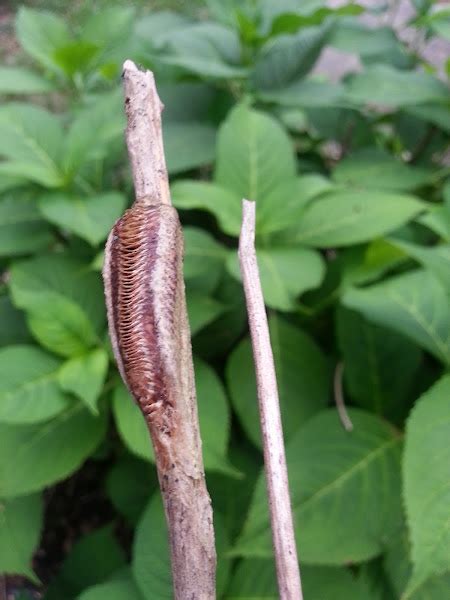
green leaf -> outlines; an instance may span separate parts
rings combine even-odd
[[[330,599],[337,600],[377,600],[367,592],[369,591],[362,581],[356,579],[348,569],[333,567],[318,567],[302,566],[301,570],[302,590],[305,597],[314,600]],[[225,600],[277,600],[279,596],[275,567],[273,560],[261,559],[242,559],[234,573]]]
[[[25,496],[18,498],[0,500],[0,572],[9,574],[22,575],[37,583],[38,581],[31,567],[32,557],[40,537],[43,521],[43,504],[40,494]]]
[[[113,393],[113,410],[115,422],[119,434],[123,442],[131,453],[145,460],[154,462],[154,454],[150,436],[145,420],[140,409],[123,384],[119,384],[115,389]]]
[[[10,286],[14,305],[27,311],[29,327],[37,339],[48,349],[64,356],[71,356],[85,353],[89,348],[98,343],[105,321],[105,314],[102,285],[99,274],[89,270],[85,264],[62,255],[48,255],[15,264],[11,270]]]
[[[77,114],[68,131],[65,141],[63,164],[64,170],[68,177],[73,177],[82,166],[103,159],[111,153],[111,145],[118,143],[123,147],[123,132],[125,125],[125,118],[123,112],[123,98],[121,93],[114,91],[99,95]]]
[[[0,497],[12,497],[30,493],[61,480],[77,469],[99,444],[105,433],[106,422],[104,418],[94,418],[79,404],[65,411],[44,425],[18,426],[0,424]]]
[[[442,103],[444,104],[429,103],[431,104],[423,104],[406,107],[405,111],[409,114],[417,117],[435,125],[448,133],[450,132],[450,113],[448,104]]]
[[[0,347],[8,346],[18,344],[27,344],[32,341],[32,339],[26,325],[23,312],[19,311],[13,306],[9,297],[7,296],[0,296],[0,321],[3,325],[0,329]]]
[[[258,250],[257,254],[260,277],[265,302],[269,307],[285,311],[295,310],[297,298],[305,291],[316,288],[320,285],[325,274],[325,264],[320,254],[316,251],[298,246],[289,246],[287,247],[274,247]],[[228,270],[236,279],[241,280],[241,275],[236,251],[231,252],[227,261]]]
[[[229,411],[223,386],[214,371],[206,363],[196,358],[194,363],[199,419],[202,436],[202,445],[205,468],[209,470],[223,472],[235,476],[238,472],[230,466],[226,458],[229,434]],[[137,456],[146,460],[154,461],[154,454],[149,433],[142,413],[123,385],[119,385],[114,391],[113,408],[116,422],[121,438],[130,451]]]
[[[145,599],[173,600],[173,591],[167,528],[161,497],[159,493],[154,493],[137,527],[134,542],[132,564],[132,572],[138,587]]]
[[[292,227],[292,224],[300,221],[306,206],[315,198],[326,192],[330,191],[332,187],[331,183],[321,175],[315,174],[309,174],[289,179],[279,185],[258,204],[256,218],[256,229],[257,235],[265,236],[266,234],[278,232]]]
[[[389,545],[385,554],[383,567],[387,575],[392,588],[395,592],[397,598],[401,598],[401,600],[441,600],[445,597],[450,585],[450,573],[448,572],[441,575],[435,575],[428,579],[416,589],[405,593],[405,588],[408,583],[412,570],[412,565],[410,561],[410,550],[408,540],[408,534],[405,527],[395,538]]]
[[[51,223],[75,233],[94,246],[105,240],[115,222],[122,214],[126,205],[126,199],[121,193],[115,192],[100,193],[90,197],[75,196],[60,192],[44,195],[39,198],[39,208],[42,215]]]
[[[125,575],[121,577],[116,577],[109,581],[90,587],[83,592],[76,600],[143,600],[143,597],[130,573],[127,570]]]
[[[94,415],[98,414],[98,399],[100,395],[106,375],[108,366],[108,355],[104,349],[98,348],[88,354],[73,358],[65,362],[61,368],[58,375],[58,380],[62,389],[75,395],[84,402]]]
[[[42,218],[37,208],[36,203],[31,197],[17,193],[6,195],[0,199],[0,256],[13,256],[37,251],[41,250],[50,245],[54,238],[49,227]]]
[[[4,106],[0,111],[0,154],[7,160],[2,166],[7,175],[19,176],[29,181],[35,182],[50,188],[61,186],[64,182],[59,166],[63,139],[63,130],[57,117],[41,108],[30,104],[21,104],[17,103]]]
[[[408,255],[414,259],[427,270],[434,274],[441,283],[446,291],[450,294],[450,244],[440,245],[432,247],[425,247],[400,240],[394,239],[390,241],[394,247],[401,249]]]
[[[410,220],[424,209],[424,204],[415,197],[385,192],[348,190],[331,192],[309,204],[303,213],[302,217],[293,234],[296,241],[303,244],[320,247],[346,246],[367,241],[396,229]]]
[[[287,107],[306,108],[331,107],[336,106],[347,105],[344,95],[344,87],[340,84],[335,84],[324,81],[306,78],[295,82],[285,87],[267,90],[257,90],[256,95],[264,101],[273,102]]]
[[[394,56],[401,52],[400,47],[400,43],[391,27],[379,27],[375,28],[367,25],[356,19],[341,19],[336,23],[332,33],[329,42],[332,47],[345,52],[359,55],[364,62],[388,62],[385,58]]]
[[[48,93],[55,90],[55,86],[48,80],[33,72],[21,67],[15,67],[5,66],[0,68],[0,94],[33,94]]]
[[[132,27],[135,16],[135,12],[133,8],[128,6],[112,6],[108,7],[103,7],[101,10],[90,15],[88,19],[84,22],[82,30],[83,39],[91,42],[101,47],[107,47],[118,43],[121,39],[126,38],[132,34]]]
[[[446,101],[448,97],[448,91],[445,85],[435,77],[425,72],[398,70],[387,64],[376,64],[367,68],[361,73],[353,75],[347,86],[346,98],[350,101],[359,104],[379,105],[393,107],[399,107],[422,104],[428,102]]]
[[[64,20],[47,11],[39,11],[24,7],[20,7],[16,21],[16,33],[19,41],[25,51],[45,67],[54,71],[60,71],[53,55],[57,48],[66,44],[71,37],[69,30]]]
[[[326,361],[319,348],[305,333],[273,315],[270,320],[270,331],[277,376],[285,440],[290,440],[300,426],[327,404],[330,386],[329,373]],[[232,353],[228,361],[226,372],[227,383],[233,407],[243,428],[252,442],[261,447],[259,416],[252,350],[248,336]]]
[[[144,514],[137,528],[134,541],[132,565],[132,571],[137,585],[145,599],[172,600],[173,594],[167,527],[160,493],[155,493],[152,497]],[[219,599],[222,595],[229,570],[228,560],[225,553],[228,545],[227,537],[219,514],[216,514],[214,521],[216,549],[218,557],[218,563],[216,584]]]
[[[336,183],[353,188],[364,189],[387,190],[408,192],[426,184],[430,178],[430,172],[424,169],[409,166],[385,152],[371,148],[367,148],[349,156],[340,162],[333,171],[333,178]]]
[[[241,51],[238,37],[234,31],[215,23],[206,21],[169,29],[166,33],[165,38],[160,36],[160,42],[165,42],[164,53],[159,57],[162,64],[180,67],[201,77],[219,79],[224,78],[243,77],[247,72],[245,68],[240,65]]]
[[[213,183],[201,181],[179,180],[171,185],[171,194],[173,203],[176,208],[184,210],[195,209],[205,210],[213,214],[216,218],[221,229],[226,233],[233,236],[238,236],[240,231],[242,211],[241,204],[241,198],[236,194],[223,187]]]
[[[81,40],[71,41],[55,49],[52,56],[56,65],[61,68],[64,73],[70,78],[74,78],[75,74],[82,74],[87,72],[98,52],[98,45]]]
[[[429,212],[421,216],[418,221],[433,231],[447,242],[450,242],[450,209],[446,206],[439,206],[430,208]]]
[[[117,511],[126,518],[127,522],[133,527],[135,527],[149,501],[150,496],[158,487],[158,483],[156,470],[150,468],[147,462],[135,458],[127,454],[124,457],[118,458],[112,466],[106,478],[106,488],[109,498]]]
[[[69,400],[59,387],[58,382],[58,370],[61,362],[35,346],[10,346],[0,350],[0,422],[15,424],[29,424],[47,420],[62,412],[70,405]]]
[[[227,249],[220,244],[206,231],[202,229],[194,227],[184,227],[183,232],[185,249],[184,258],[184,277],[190,289],[196,289],[207,293],[213,291],[223,273],[224,262],[227,254]]]
[[[450,327],[450,309],[447,295],[444,289],[431,273],[421,270],[416,270],[389,279],[383,282],[361,289],[350,289],[344,294],[342,301],[344,305],[360,312],[369,320],[403,334],[434,355],[446,364],[450,364],[450,341],[448,334]]]
[[[355,409],[349,411],[354,427],[352,432],[345,432],[334,409],[321,412],[302,427],[287,443],[286,450],[295,528],[303,563],[337,565],[365,561],[381,553],[386,542],[398,527],[401,520],[400,479],[400,460],[401,440],[391,427],[373,415]],[[272,552],[265,483],[262,475],[257,485],[247,521],[234,553],[246,556],[270,556]]]
[[[258,89],[269,90],[276,88],[282,88],[297,80],[302,78],[311,70],[319,56],[326,42],[330,32],[329,23],[320,27],[309,27],[303,28],[297,33],[293,35],[280,35],[270,39],[262,48],[256,59],[252,76],[253,85]]]
[[[233,191],[240,199],[245,198],[257,201],[263,201],[273,190],[287,179],[293,178],[296,173],[295,159],[291,140],[279,123],[270,116],[242,104],[234,108],[220,129],[218,138],[216,172],[215,177],[218,184]]]
[[[361,406],[375,413],[398,421],[405,413],[406,403],[422,358],[420,349],[403,336],[389,329],[372,324],[356,312],[340,308],[337,312],[336,320],[338,341],[342,354],[344,366],[344,377],[350,396]]]
[[[58,574],[51,582],[45,597],[51,600],[58,600],[62,598],[74,598],[85,588],[103,582],[125,565],[125,557],[123,549],[119,546],[113,531],[113,525],[111,524],[89,533],[80,539],[73,545]]]
[[[188,288],[187,293],[187,306],[191,335],[193,336],[206,326],[214,321],[225,312],[226,308],[224,305],[212,298],[196,291],[195,290],[191,291]]]
[[[216,132],[215,128],[204,123],[198,122],[192,122],[186,123],[169,121],[165,123],[163,129],[164,147],[168,171],[171,175],[213,163],[215,156]]]
[[[449,473],[450,449],[448,442],[450,434],[450,375],[441,379],[417,401],[407,423],[404,464],[404,499],[412,546],[413,574],[407,588],[407,597],[428,578],[450,570],[450,537],[448,508],[450,501]]]

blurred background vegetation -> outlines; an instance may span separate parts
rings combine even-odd
[[[173,201],[180,213],[185,235],[185,275],[207,483],[213,503],[219,564],[217,585],[219,598],[276,598],[251,350],[236,255],[243,197],[256,200],[258,256],[278,375],[296,530],[306,600],[444,600],[450,585],[449,487],[450,389],[450,108],[449,89],[450,13],[445,3],[307,0],[89,1],[8,1],[0,7],[0,545],[0,598],[63,600],[151,600],[171,597],[170,569],[164,521],[150,445],[144,422],[117,375],[108,339],[101,276],[104,243],[112,225],[134,199],[125,146],[121,66],[126,57],[154,71],[164,105],[164,140]],[[344,396],[354,430],[344,430],[333,404]]]

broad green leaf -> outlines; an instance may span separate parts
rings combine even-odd
[[[401,530],[388,546],[384,558],[383,567],[393,590],[396,593],[395,598],[401,598],[401,600],[441,600],[446,597],[450,584],[450,571],[441,575],[434,575],[428,579],[415,590],[405,590],[410,578],[412,570],[412,566],[410,556],[410,545],[408,542],[408,533],[405,528]]]
[[[230,475],[236,475],[237,471],[230,465],[226,457],[230,430],[230,417],[228,404],[223,384],[213,369],[206,363],[196,357],[194,364],[196,388],[203,456],[205,467],[208,471],[214,471],[223,472]]]
[[[448,91],[445,85],[435,77],[425,72],[398,70],[387,64],[376,64],[367,68],[361,73],[353,75],[347,86],[346,98],[350,101],[360,104],[378,105],[393,107],[400,107],[448,100]]]
[[[270,322],[271,339],[278,381],[278,385],[285,440],[289,441],[298,429],[312,416],[326,406],[328,400],[330,384],[327,363],[319,348],[303,331],[272,315]],[[251,441],[261,447],[259,416],[254,370],[253,358],[250,340],[248,336],[233,352],[229,358],[226,370],[226,376],[232,404],[241,424]]]
[[[205,119],[205,115],[209,115],[214,108],[214,105],[218,98],[217,92],[212,85],[200,82],[162,82],[158,84],[158,93],[164,105],[164,123],[171,122],[200,122]],[[140,20],[138,27],[141,25],[141,21],[145,21],[145,18]],[[149,15],[152,19],[155,14]],[[175,16],[183,18],[180,14]]]
[[[226,248],[220,244],[206,231],[202,229],[194,227],[185,227],[183,231],[185,251],[184,254],[184,275],[185,279],[188,283],[190,289],[197,289],[208,293],[213,291],[222,275],[225,260],[227,253]]]
[[[99,274],[89,270],[85,264],[62,255],[46,255],[15,264],[11,270],[10,287],[14,304],[27,312],[29,326],[32,332],[46,348],[64,356],[71,356],[83,353],[98,342],[105,323],[105,312],[102,285]]]
[[[90,197],[70,195],[66,193],[57,192],[53,194],[44,195],[39,198],[39,209],[44,218],[61,228],[66,229],[78,235],[93,245],[97,245],[106,239],[114,223],[122,214],[126,205],[126,199],[123,194],[116,192],[105,192]]]
[[[91,102],[79,112],[69,128],[65,141],[63,162],[64,170],[68,177],[73,177],[82,166],[105,158],[111,151],[111,143],[123,145],[123,131],[125,127],[125,118],[123,112],[123,100],[122,93],[115,91],[95,97],[95,102]]]
[[[129,6],[111,6],[109,7],[103,7],[102,10],[93,12],[83,24],[82,33],[83,39],[91,42],[99,46],[104,49],[111,45],[117,44],[123,38],[132,35],[132,27],[135,16],[135,12],[133,8]]]
[[[240,65],[241,51],[238,37],[233,30],[212,22],[204,21],[170,29],[163,38],[160,34],[160,43],[165,43],[164,51],[159,57],[162,64],[180,67],[199,76],[217,79],[224,78],[243,77],[246,73],[246,69]]]
[[[335,409],[320,412],[287,441],[286,450],[296,536],[304,564],[342,565],[365,561],[381,553],[387,540],[392,536],[401,521],[400,476],[401,439],[388,424],[373,415],[354,409],[349,411],[354,427],[352,432],[345,431]],[[264,476],[260,476],[247,521],[234,553],[246,556],[271,556],[271,539]]]
[[[231,467],[226,458],[229,434],[229,412],[224,389],[219,379],[212,369],[203,361],[196,359],[194,363],[199,419],[202,436],[202,445],[205,469],[215,471],[220,471],[232,475],[236,475],[236,470]],[[130,451],[137,456],[146,460],[154,461],[154,455],[149,432],[140,410],[123,385],[119,385],[114,391],[113,408],[116,422],[121,438]]]
[[[172,600],[173,592],[167,528],[161,497],[158,491],[152,497],[137,527],[133,548],[132,571],[137,585],[145,599]],[[215,540],[218,559],[216,585],[219,599],[222,596],[229,571],[229,561],[225,554],[228,548],[227,536],[222,523],[221,515],[216,513],[214,517]]]
[[[433,124],[447,132],[450,133],[450,112],[448,104],[443,103],[441,104],[432,103],[428,104],[423,104],[405,107],[406,112],[421,119]]]
[[[0,68],[0,94],[33,94],[48,93],[55,90],[54,84],[34,72],[24,68],[5,66]]]
[[[216,132],[215,128],[210,125],[199,122],[169,122],[164,123],[163,132],[164,146],[168,172],[172,175],[199,167],[213,163],[215,156]]]
[[[258,204],[256,214],[256,229],[257,235],[265,236],[267,234],[281,231],[293,226],[291,225],[300,221],[305,208],[313,199],[328,191],[332,188],[332,184],[327,179],[320,175],[316,174],[309,174],[289,179],[279,185]]]
[[[15,426],[0,424],[0,497],[12,497],[37,491],[66,477],[76,470],[96,448],[105,434],[106,419],[92,416],[79,403],[43,425]]]
[[[55,51],[60,47],[65,45],[71,38],[69,30],[64,20],[49,12],[45,11],[39,11],[24,7],[21,7],[18,13],[16,24],[16,33],[19,41],[26,52],[48,69],[55,71],[59,71],[54,55]]]
[[[433,231],[447,242],[450,242],[450,209],[446,206],[439,206],[435,207],[430,207],[430,210],[419,218],[418,221]]]
[[[378,600],[370,594],[364,583],[354,577],[349,569],[334,567],[318,567],[302,566],[301,573],[302,590],[305,598],[311,598],[311,600]],[[243,559],[239,563],[232,577],[229,587],[225,596],[225,600],[277,600],[279,595],[274,561],[266,559]]]
[[[127,576],[117,577],[109,581],[90,587],[83,591],[77,600],[143,600],[143,597],[130,573]]]
[[[61,186],[64,182],[59,165],[63,140],[63,130],[56,116],[39,107],[28,104],[15,103],[4,106],[0,111],[0,155],[6,159],[3,167],[9,175],[22,177],[50,188]]]
[[[115,422],[120,437],[125,445],[131,453],[145,460],[154,462],[154,453],[149,431],[146,425],[145,420],[140,409],[123,384],[119,384],[115,389],[113,393],[113,410]]]
[[[115,461],[107,475],[106,482],[106,488],[108,496],[117,511],[126,518],[127,522],[132,526],[135,527],[149,500],[150,496],[158,487],[158,482],[155,468],[149,467],[148,462],[136,458],[127,454]]]
[[[93,414],[98,414],[98,399],[100,395],[106,375],[108,366],[108,355],[104,349],[98,348],[87,354],[70,359],[63,364],[58,374],[58,380],[62,389],[73,394],[83,401]]]
[[[165,40],[174,30],[183,28],[188,25],[192,24],[186,15],[173,11],[165,10],[153,11],[148,14],[140,15],[134,26],[134,34],[140,45],[150,54],[163,45]],[[164,105],[165,100],[162,98]]]
[[[27,328],[23,312],[18,310],[13,306],[9,297],[10,296],[4,296],[0,296],[0,321],[2,325],[0,329],[0,347],[8,346],[18,344],[28,344],[33,340]]]
[[[282,88],[297,80],[302,78],[311,70],[319,56],[326,42],[331,29],[327,23],[325,26],[302,28],[298,33],[291,35],[280,35],[270,39],[261,49],[256,59],[253,72],[251,76],[254,86],[258,89],[268,90]]]
[[[344,378],[350,396],[359,405],[381,416],[398,420],[405,414],[406,402],[422,357],[420,349],[406,338],[392,330],[372,324],[358,313],[339,308],[336,318],[338,343],[342,353],[344,368]]]
[[[344,5],[337,8],[321,7],[311,11],[307,10],[306,15],[299,11],[279,14],[273,21],[270,36],[277,35],[281,33],[294,33],[300,29],[312,25],[319,25],[328,17],[340,15],[358,15],[365,11],[363,7],[355,4]],[[314,9],[314,0],[312,3]]]
[[[424,169],[409,166],[384,152],[371,148],[362,150],[342,160],[333,171],[333,178],[336,183],[344,185],[350,188],[402,191],[411,191],[427,183],[430,178],[430,172]]]
[[[94,59],[97,55],[99,50],[97,45],[92,43],[80,40],[68,41],[63,45],[55,49],[53,53],[53,58],[56,65],[61,68],[65,75],[74,79],[76,75],[83,74],[89,71]]]
[[[134,578],[141,593],[145,599],[173,600],[173,590],[167,527],[161,497],[157,491],[152,497],[137,527],[133,546],[132,571]]]
[[[448,335],[450,328],[450,309],[447,295],[444,289],[432,274],[422,270],[417,270],[393,277],[383,282],[361,289],[353,288],[344,293],[342,300],[344,305],[360,312],[369,320],[403,334],[430,352],[446,364],[450,364],[450,339]]]
[[[413,568],[413,573],[407,589],[409,594],[430,577],[450,570],[450,540],[449,519],[450,491],[450,448],[448,442],[450,435],[450,376],[446,375],[418,400],[408,420],[406,431],[404,466],[404,501],[412,545],[411,549]]]
[[[263,100],[276,103],[286,107],[317,108],[322,106],[328,108],[334,106],[347,105],[344,95],[344,87],[340,84],[335,84],[324,81],[305,78],[284,87],[267,90],[257,90],[257,96]]]
[[[206,326],[214,321],[225,312],[226,308],[224,305],[214,299],[195,290],[187,289],[187,306],[191,335],[193,336]]]
[[[302,244],[320,247],[346,246],[371,240],[374,237],[393,231],[410,220],[424,209],[424,204],[415,197],[385,192],[348,190],[331,192],[309,204],[303,213],[300,221],[293,232],[295,239]]]
[[[341,19],[336,23],[331,35],[329,42],[332,47],[345,52],[359,55],[365,63],[380,62],[392,62],[392,58],[398,56],[402,51],[400,43],[394,31],[391,27],[371,27],[363,23],[356,19]],[[390,61],[386,59],[390,57]]]
[[[299,246],[288,246],[286,247],[276,247],[264,248],[257,251],[258,266],[265,303],[270,307],[284,311],[295,310],[297,298],[304,292],[318,287],[322,281],[325,273],[325,264],[321,256],[317,251]],[[241,275],[237,255],[234,250],[229,256],[227,263],[228,270],[236,279],[241,280]]]
[[[234,108],[220,129],[218,137],[216,170],[215,177],[218,184],[233,191],[240,199],[244,198],[257,201],[263,201],[278,186],[286,180],[295,176],[296,172],[295,158],[291,141],[281,125],[270,116],[242,104]]]
[[[28,196],[16,193],[3,196],[0,200],[0,256],[13,256],[37,251],[49,246],[54,238],[50,228],[42,218],[37,208],[35,200]]]
[[[51,582],[45,597],[51,600],[58,600],[64,598],[74,598],[80,594],[84,588],[101,583],[117,573],[117,570],[125,567],[125,555],[114,534],[113,523],[92,531],[82,537],[73,545],[58,574]]]
[[[37,579],[31,567],[32,557],[40,537],[43,521],[43,505],[41,495],[36,495],[0,500],[0,572],[9,574],[22,575],[37,583]]]
[[[58,370],[61,364],[59,360],[33,346],[18,345],[4,348],[0,350],[0,422],[15,424],[29,424],[48,420],[69,407],[70,402],[66,395],[60,390],[58,383]]]
[[[426,247],[396,239],[390,241],[394,246],[402,250],[408,255],[417,261],[423,267],[428,271],[434,274],[441,283],[446,291],[450,294],[450,244],[437,245],[432,247]]]
[[[241,202],[241,198],[236,194],[225,188],[213,183],[201,181],[179,180],[171,185],[171,194],[173,203],[176,208],[184,210],[195,209],[205,210],[213,214],[216,218],[221,229],[226,233],[233,236],[238,236],[240,231],[242,213]]]

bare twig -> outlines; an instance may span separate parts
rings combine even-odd
[[[343,392],[342,379],[344,367],[344,362],[339,362],[336,366],[334,376],[334,393],[335,401],[339,417],[341,422],[343,426],[346,431],[353,431],[353,425],[351,420],[347,412]]]
[[[125,108],[128,122],[126,132],[127,146],[132,169],[136,198],[151,197],[155,204],[171,204],[168,179],[163,146],[161,115],[163,107],[158,95],[152,71],[140,71],[131,60],[126,60],[123,66],[123,78],[125,97]]]
[[[169,531],[175,600],[211,600],[215,598],[215,571],[216,561],[211,502],[206,488],[199,430],[189,325],[187,316],[182,268],[183,245],[181,228],[176,210],[171,206],[161,133],[161,108],[152,73],[142,72],[130,61],[125,61],[123,73],[128,123],[127,140],[137,197],[134,204],[115,225],[109,236],[105,256],[104,277],[110,335],[116,360],[123,379],[143,412],[151,435],[158,474]]]
[[[267,319],[261,287],[254,243],[255,229],[255,203],[247,200],[243,200],[243,219],[239,243],[239,258],[245,293],[254,358],[262,433],[267,487],[280,600],[301,600],[302,596],[299,567],[298,563],[288,485],[288,480],[276,377]]]

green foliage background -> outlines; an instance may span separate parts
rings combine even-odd
[[[132,185],[126,156],[120,68],[127,56],[155,72],[164,105],[164,137],[174,205],[180,210],[186,244],[185,273],[207,481],[213,502],[219,563],[217,587],[220,599],[277,597],[262,467],[261,446],[251,352],[236,254],[243,196],[257,201],[257,247],[278,375],[296,531],[306,599],[443,600],[450,585],[450,302],[450,173],[448,158],[450,103],[446,82],[386,25],[369,29],[357,19],[364,10],[354,2],[332,11],[320,1],[209,1],[183,12],[155,11],[144,13],[118,2],[90,12],[82,5],[69,21],[53,13],[21,7],[16,16],[16,35],[23,51],[18,65],[0,67],[0,268],[0,572],[23,575],[39,586],[31,561],[45,526],[43,516],[54,485],[93,464],[114,517],[76,541],[44,593],[45,600],[139,600],[172,597],[167,542],[152,453],[143,420],[118,377],[108,340],[100,272],[106,235],[132,199]],[[357,54],[362,68],[336,84],[311,72],[325,45]],[[450,37],[449,11],[433,12],[431,2],[417,0],[414,23],[420,35]],[[332,399],[342,385],[354,431],[343,430]],[[117,534],[119,526],[133,532],[131,553]],[[336,380],[336,366],[343,362],[343,382]]]

